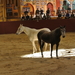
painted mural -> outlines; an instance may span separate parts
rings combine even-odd
[[[74,1],[72,0],[72,1],[71,0],[21,0],[21,12],[23,14],[23,13],[27,8],[28,12],[31,12],[29,14],[31,13],[34,14],[37,8],[39,8],[39,9],[42,8],[44,10],[44,12],[46,12],[47,8],[50,8],[51,14],[52,16],[56,15],[56,12],[58,8],[60,7],[60,10],[62,10],[62,8],[64,8],[64,10],[67,10],[68,8],[71,8],[71,10],[75,10],[75,0]],[[25,5],[28,5],[28,6],[25,6]],[[71,1],[71,2],[70,1]],[[73,2],[72,2],[73,1]],[[71,2],[72,2],[72,3]]]

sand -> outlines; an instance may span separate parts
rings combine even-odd
[[[33,53],[32,46],[32,45],[28,38],[25,34],[15,35],[17,34],[0,34],[0,75],[75,75],[75,59],[74,55],[73,57],[59,57],[59,59],[53,58],[54,59],[48,58],[21,58],[22,55]],[[66,36],[65,38],[61,38],[60,45],[59,44],[59,49],[68,49],[75,48],[75,33],[70,32],[69,34],[67,31]],[[36,43],[37,47],[38,49],[38,43]],[[55,50],[55,45],[54,48]]]

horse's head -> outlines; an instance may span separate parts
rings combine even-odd
[[[19,24],[21,25],[19,26],[17,31],[16,34],[21,34],[23,31],[23,24]]]
[[[65,30],[66,32],[65,26],[60,26],[61,34],[64,39],[65,36]]]

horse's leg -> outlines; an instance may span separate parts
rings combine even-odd
[[[51,59],[52,57],[52,56],[53,44],[51,44]]]
[[[38,35],[38,42],[40,47],[42,58],[43,56],[43,51],[44,41],[41,40],[40,35]]]
[[[45,43],[45,50],[44,48],[45,52],[47,49],[47,45],[49,44]]]
[[[58,60],[58,48],[59,44],[60,43],[56,44],[56,56]]]
[[[41,43],[42,43],[41,39],[38,39],[38,41],[40,48],[41,54],[43,58],[43,52]]]
[[[44,43],[45,42],[41,41],[41,45],[40,46],[42,58],[43,58],[43,49]]]
[[[36,44],[34,40],[34,44],[35,52],[37,52]]]
[[[39,36],[38,35],[38,39],[39,47],[39,52],[41,49],[41,42],[42,42]]]
[[[42,47],[40,47],[41,51],[42,59],[43,57],[43,51]]]
[[[51,50],[51,44],[49,44],[49,48],[51,52]],[[50,52],[50,57],[51,55],[51,54]]]
[[[49,44],[49,47],[51,51],[51,44]]]
[[[33,52],[34,54],[37,50],[35,45],[35,41],[32,41],[33,48]]]

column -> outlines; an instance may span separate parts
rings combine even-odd
[[[3,21],[6,21],[6,16],[7,18],[6,13],[6,4],[5,0],[3,0]],[[8,1],[9,1],[10,0],[8,0]]]
[[[6,4],[9,4],[9,0],[6,0]]]
[[[0,0],[0,4],[1,4],[1,0]]]
[[[60,10],[62,10],[63,5],[63,1],[60,1],[60,6],[61,4]]]

